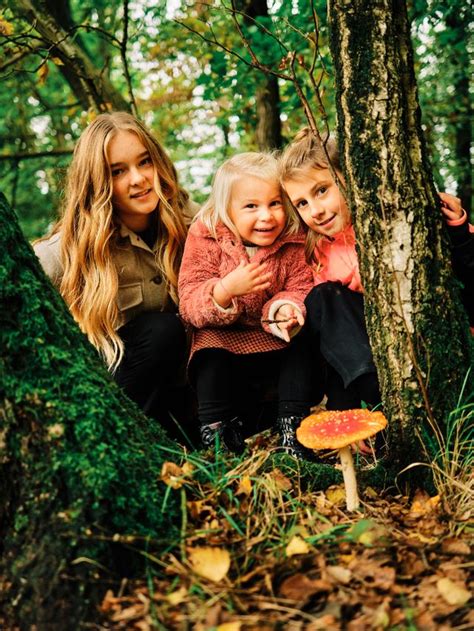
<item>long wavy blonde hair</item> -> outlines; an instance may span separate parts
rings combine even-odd
[[[219,222],[225,225],[240,239],[238,232],[229,214],[233,185],[239,179],[251,176],[265,181],[274,182],[279,185],[278,161],[273,154],[261,152],[244,152],[233,156],[224,162],[217,170],[214,177],[210,196],[195,218],[201,220],[206,226],[211,234],[216,238],[216,228]],[[284,233],[291,234],[296,232],[299,227],[298,219],[291,210],[289,202],[285,197],[283,201],[287,218]]]
[[[285,189],[285,181],[301,178],[308,168],[323,169],[329,169],[329,159],[334,170],[340,174],[341,170],[338,148],[335,139],[331,137],[319,142],[309,127],[305,127],[298,132],[292,142],[285,148],[280,157],[279,163],[280,179],[284,191]],[[309,265],[319,265],[316,256],[317,243],[323,236],[311,230],[307,230],[305,242],[305,256]],[[299,217],[297,211],[293,209],[294,213]]]
[[[183,213],[188,201],[188,194],[179,186],[176,170],[162,147],[141,122],[126,112],[100,114],[85,130],[75,147],[71,164],[68,171],[62,217],[53,228],[52,233],[61,232],[61,258],[63,269],[60,291],[80,327],[101,354],[110,370],[114,372],[123,357],[124,345],[116,330],[120,323],[117,303],[118,275],[112,252],[118,229],[112,202],[112,178],[107,156],[108,145],[119,130],[135,133],[150,154],[155,170],[155,189],[159,199],[157,210],[153,215],[158,223],[159,245],[156,255],[157,266],[164,279],[170,297],[177,304],[177,284],[179,268],[187,232]]]

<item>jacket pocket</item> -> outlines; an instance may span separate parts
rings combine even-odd
[[[132,283],[134,284],[123,285],[119,286],[117,300],[117,305],[120,312],[124,312],[143,303],[143,291],[141,283]]]

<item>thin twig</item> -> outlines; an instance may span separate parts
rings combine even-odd
[[[138,110],[133,91],[132,83],[128,65],[127,54],[128,35],[129,17],[129,0],[124,0],[123,5],[124,16],[123,21],[123,37],[120,43],[120,54],[122,62],[129,95],[132,112],[135,116],[138,116]]]

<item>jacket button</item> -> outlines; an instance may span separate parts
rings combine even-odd
[[[162,283],[162,277],[160,275],[156,275],[151,279],[153,283],[157,284],[158,285]]]

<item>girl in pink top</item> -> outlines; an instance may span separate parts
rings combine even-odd
[[[367,334],[364,315],[364,304],[355,243],[355,237],[347,204],[330,172],[326,155],[318,145],[309,129],[303,129],[285,150],[280,161],[281,180],[286,193],[301,219],[310,229],[307,233],[305,245],[306,259],[313,271],[314,287],[305,299],[309,337],[326,362],[326,382],[327,408],[338,410],[359,408],[362,400],[374,406],[380,402],[380,396],[377,375]],[[341,178],[336,142],[331,138],[325,146],[333,166]]]
[[[377,377],[365,325],[363,293],[355,244],[355,237],[347,204],[329,169],[326,153],[318,144],[309,129],[303,129],[285,150],[280,161],[281,180],[289,199],[308,229],[305,247],[306,260],[312,266],[315,286],[306,298],[307,320],[311,338],[316,341],[327,364],[327,409],[347,409],[360,407],[362,400],[373,405],[380,403],[380,396]],[[468,230],[466,213],[462,210],[459,199],[441,192],[442,209],[447,221],[453,246],[453,263],[456,272],[465,286],[463,300],[472,322],[472,300],[469,308],[468,297],[472,292],[473,248],[473,235]],[[342,177],[335,140],[330,138],[326,145],[326,151],[338,177]]]

